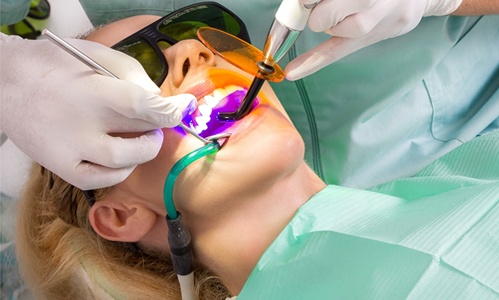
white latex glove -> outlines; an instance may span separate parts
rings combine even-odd
[[[286,78],[290,80],[296,80],[311,74],[343,57],[360,49],[386,39],[404,34],[415,28],[423,16],[436,16],[449,14],[458,8],[463,0],[322,0],[312,11],[308,23],[309,28],[316,32],[323,32],[334,36],[325,42],[301,55],[289,63],[285,68]],[[303,4],[317,3],[317,0],[298,0]]]
[[[67,39],[71,44],[115,74],[120,80],[98,74],[48,40],[32,41],[0,34],[1,82],[1,130],[24,152],[34,160],[72,184],[85,190],[114,185],[124,180],[137,165],[153,159],[159,151],[163,141],[163,134],[159,127],[172,127],[178,125],[186,112],[191,113],[198,103],[193,95],[187,94],[166,98],[159,96],[160,90],[149,78],[142,67],[135,59],[97,43],[74,39]],[[137,137],[126,139],[112,136],[107,133],[140,132]]]

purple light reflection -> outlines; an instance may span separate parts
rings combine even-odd
[[[219,121],[217,117],[220,112],[224,112],[224,113],[237,111],[241,104],[246,94],[247,90],[238,90],[228,95],[222,99],[220,101],[215,107],[211,109],[211,112],[207,118],[206,114],[202,107],[198,107],[194,113],[184,118],[183,123],[187,126],[194,129],[200,136],[204,138],[227,131],[234,124],[233,122]],[[251,108],[253,109],[259,104],[258,99],[255,100]]]

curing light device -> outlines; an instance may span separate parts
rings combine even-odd
[[[218,119],[225,121],[235,121],[241,119],[249,113],[253,102],[261,88],[265,80],[280,81],[283,79],[283,73],[277,64],[293,45],[307,24],[312,9],[316,6],[318,2],[307,5],[303,5],[297,0],[283,0],[275,15],[275,19],[270,28],[264,45],[263,54],[258,49],[234,36],[227,34],[222,38],[224,32],[218,33],[212,28],[202,28],[198,31],[198,35],[201,41],[210,49],[231,63],[255,76],[251,84],[240,108],[234,112],[220,113]],[[252,64],[256,69],[246,66],[240,64],[239,58],[235,59],[223,53],[243,53],[248,56],[248,63]]]
[[[270,28],[263,48],[264,59],[259,66],[260,68],[264,69],[271,68],[286,54],[296,41],[298,37],[305,27],[308,21],[311,12],[318,2],[307,5],[303,5],[297,0],[283,0],[278,10],[275,15],[275,19]]]
[[[243,40],[224,31],[209,27],[203,27],[198,30],[197,34],[199,38],[209,49],[220,57],[242,70],[254,76],[258,79],[253,81],[245,95],[240,106],[231,112],[219,112],[217,118],[219,121],[226,122],[239,120],[248,114],[253,107],[254,101],[265,80],[277,82],[284,80],[284,72],[276,63],[271,70],[263,70],[259,67],[259,62],[264,59],[263,53],[257,48]]]

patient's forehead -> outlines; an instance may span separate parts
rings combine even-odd
[[[103,44],[110,47],[123,39],[155,21],[160,18],[159,16],[145,15],[131,17],[117,21],[108,24],[95,30],[95,31],[89,34],[86,39]]]

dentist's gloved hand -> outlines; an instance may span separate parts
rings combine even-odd
[[[185,114],[193,112],[197,103],[193,95],[187,94],[166,98],[159,96],[160,90],[149,78],[139,63],[126,55],[99,44],[83,40],[67,39],[71,44],[98,62],[122,80],[98,74],[48,40],[33,41],[0,34],[1,84],[1,111],[0,128],[28,156],[70,183],[85,190],[114,185],[124,180],[137,165],[153,159],[161,148],[163,137],[160,127],[172,127],[178,125]],[[139,132],[136,137],[124,139],[110,133]]]
[[[360,49],[386,39],[404,34],[414,29],[424,16],[436,16],[450,14],[458,8],[463,0],[322,0],[312,11],[308,23],[309,28],[313,31],[326,33],[332,35],[330,39],[296,58],[287,65],[285,70],[287,80],[296,80],[311,74],[343,57]],[[298,0],[303,4],[317,3],[317,0]]]

